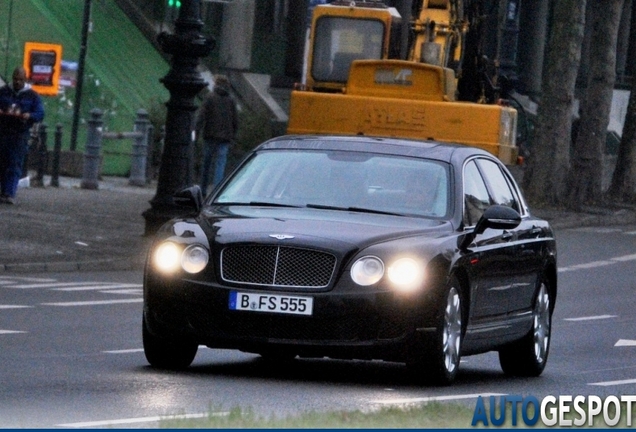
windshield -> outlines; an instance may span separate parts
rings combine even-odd
[[[313,55],[312,76],[316,81],[346,82],[348,77],[349,69],[353,60],[362,59],[381,59],[382,55],[384,28],[384,23],[378,20],[368,19],[358,19],[324,16],[317,21],[315,33],[315,38]]]
[[[213,203],[329,208],[353,211],[361,211],[444,218],[448,212],[450,197],[448,166],[431,160],[356,152],[293,150],[269,150],[257,153],[250,158],[215,197]]]

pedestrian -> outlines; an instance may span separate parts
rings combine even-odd
[[[195,131],[203,138],[203,159],[200,185],[204,196],[207,194],[207,189],[210,182],[210,176],[213,166],[212,189],[223,179],[229,149],[238,129],[237,107],[229,92],[230,86],[228,78],[224,75],[216,75],[213,90],[204,100],[197,114],[195,122]]]
[[[19,181],[22,174],[23,166],[28,149],[29,130],[34,124],[43,120],[44,116],[44,109],[41,97],[33,90],[27,80],[26,70],[22,67],[17,67],[13,72],[11,84],[7,84],[0,89],[0,203],[14,204]]]

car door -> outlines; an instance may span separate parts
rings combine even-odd
[[[489,229],[476,236],[469,248],[469,255],[467,260],[471,282],[471,323],[475,325],[492,321],[508,312],[508,297],[514,274],[511,264],[514,259],[514,234],[500,229]],[[468,229],[472,229],[486,209],[495,202],[484,178],[484,174],[479,168],[478,163],[479,159],[474,159],[465,164],[463,181],[464,191],[464,223]]]
[[[514,229],[504,231],[503,236],[508,239],[506,243],[507,257],[506,270],[507,280],[510,284],[509,289],[504,292],[508,312],[517,311],[529,308],[531,304],[541,261],[541,241],[537,240],[543,231],[535,226],[530,218],[525,215],[525,209],[512,179],[497,162],[486,159],[477,159],[477,164],[485,180],[494,204],[512,207],[522,215],[522,222]]]

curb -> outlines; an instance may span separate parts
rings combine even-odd
[[[110,259],[75,262],[53,262],[31,263],[0,264],[0,273],[4,272],[11,273],[42,272],[63,272],[86,271],[118,271],[135,270],[133,271],[143,270],[145,261],[145,258],[133,257],[135,258]]]

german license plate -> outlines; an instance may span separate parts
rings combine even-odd
[[[278,313],[302,315],[312,315],[313,309],[313,298],[305,296],[295,296],[261,293],[250,293],[231,291],[229,298],[229,309],[237,310],[272,313]]]

